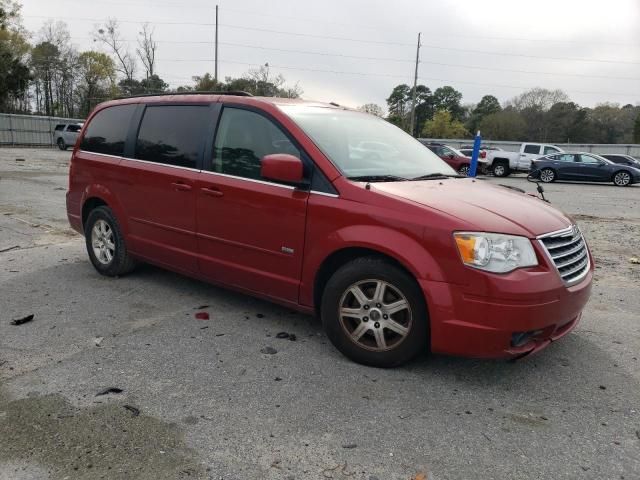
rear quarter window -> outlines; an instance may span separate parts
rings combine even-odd
[[[137,138],[135,158],[170,165],[192,168],[197,168],[204,146],[204,142],[209,123],[209,107],[205,105],[176,105],[174,106],[148,106],[145,111]]]
[[[131,119],[137,106],[136,104],[130,104],[128,105],[118,105],[106,108],[98,112],[90,122],[86,130],[80,146],[82,150],[90,152],[119,156],[123,156],[125,143]]]
[[[62,131],[64,129],[65,125],[63,124],[59,124],[55,126],[55,131]]]

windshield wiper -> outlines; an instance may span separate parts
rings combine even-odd
[[[431,173],[424,175],[420,176],[410,179],[413,180],[427,180],[436,179],[457,178],[467,178],[463,176],[456,174],[450,175],[452,174],[436,173]]]
[[[393,175],[363,175],[361,176],[354,176],[346,177],[350,180],[356,181],[371,182],[385,182],[404,181],[408,181],[409,179]]]

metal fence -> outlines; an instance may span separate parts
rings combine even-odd
[[[55,117],[41,116],[23,115],[0,113],[0,145],[7,146],[54,146],[54,130],[56,125],[64,123],[78,123],[85,120]]]
[[[595,144],[573,143],[555,143],[553,144],[566,151],[574,151],[591,152],[599,154],[625,154],[640,158],[640,144]],[[498,147],[508,151],[518,151],[523,142],[501,141],[483,141],[483,145]],[[455,148],[459,148],[464,145],[471,147],[473,144],[473,139],[468,140],[454,139],[439,139],[421,138],[420,140],[430,141],[447,144]]]

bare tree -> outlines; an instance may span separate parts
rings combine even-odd
[[[157,42],[153,39],[154,29],[148,23],[144,23],[141,33],[139,31],[138,47],[136,51],[146,70],[146,77],[148,78],[153,76],[155,72],[155,55],[157,47]]]
[[[122,38],[119,25],[116,19],[113,18],[108,20],[104,27],[98,27],[97,31],[94,35],[94,39],[101,42],[108,47],[116,58],[116,69],[119,73],[123,74],[128,82],[133,82],[136,68],[136,60],[129,50],[124,39]]]
[[[369,103],[367,104],[362,105],[357,109],[360,111],[374,115],[379,117],[383,117],[384,115],[384,111],[382,107],[374,103]]]

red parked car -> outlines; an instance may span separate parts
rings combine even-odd
[[[462,153],[449,146],[437,143],[429,143],[422,143],[430,150],[443,160],[457,172],[461,175],[467,176],[470,170],[471,158],[472,157],[463,155]]]
[[[241,95],[190,94],[141,97],[107,102],[97,107],[85,124],[72,156],[67,200],[68,218],[73,228],[85,235],[89,258],[100,274],[115,276],[130,272],[138,262],[147,262],[320,316],[330,341],[342,352],[356,362],[383,367],[398,365],[424,351],[479,357],[519,357],[538,350],[574,329],[590,294],[594,264],[582,234],[571,219],[539,199],[504,188],[461,176],[413,138],[384,120],[334,105]],[[366,155],[367,142],[387,145],[390,155]]]

